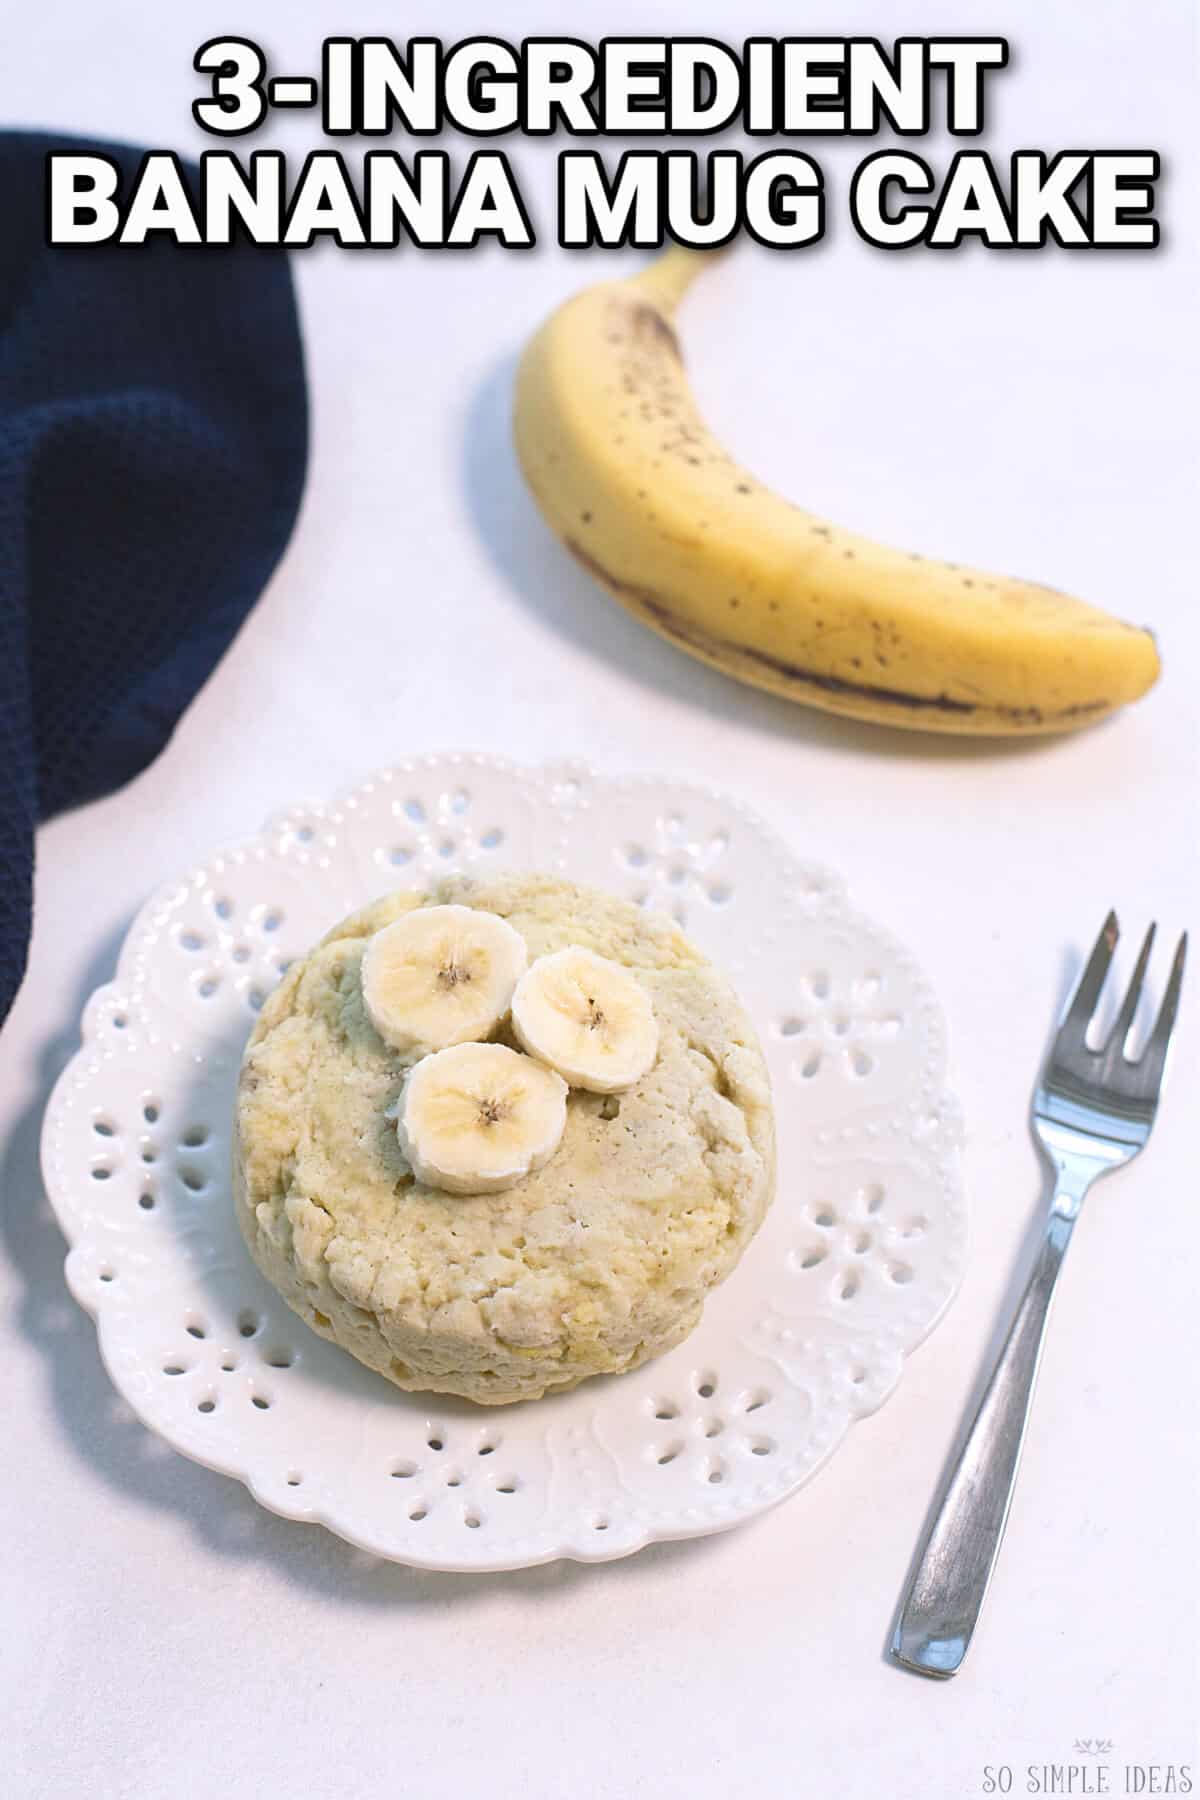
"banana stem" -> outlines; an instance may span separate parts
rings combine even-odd
[[[663,314],[671,315],[693,280],[721,254],[723,250],[699,250],[672,243],[649,265],[631,281]]]

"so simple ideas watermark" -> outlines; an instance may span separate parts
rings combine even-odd
[[[1075,1739],[1070,1760],[1016,1765],[1003,1762],[984,1765],[976,1792],[985,1795],[1136,1795],[1140,1796],[1187,1795],[1194,1790],[1191,1764],[1148,1760],[1126,1760],[1114,1757],[1112,1740],[1100,1737]]]

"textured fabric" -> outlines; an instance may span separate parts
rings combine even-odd
[[[0,1021],[6,1015],[24,970],[30,926],[33,836],[37,821],[123,784],[155,756],[253,605],[292,532],[306,464],[307,410],[301,347],[288,263],[281,253],[256,247],[184,248],[163,240],[144,247],[47,247],[44,241],[44,159],[48,149],[101,149],[119,161],[127,182],[141,155],[134,149],[0,133],[0,827]]]

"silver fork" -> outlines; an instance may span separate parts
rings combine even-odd
[[[1091,1050],[1086,1039],[1118,937],[1118,918],[1110,911],[1056,1036],[1033,1099],[1032,1128],[1055,1174],[1053,1198],[1035,1263],[922,1545],[901,1606],[890,1649],[895,1660],[916,1672],[939,1678],[953,1677],[963,1662],[985,1598],[1007,1520],[1052,1298],[1069,1239],[1086,1193],[1095,1179],[1127,1163],[1144,1148],[1154,1121],[1183,979],[1187,933],[1179,940],[1158,1018],[1138,1060],[1132,1062],[1125,1053],[1156,931],[1151,924],[1112,1029],[1102,1049]]]

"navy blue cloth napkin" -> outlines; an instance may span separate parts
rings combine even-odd
[[[164,240],[141,247],[48,247],[45,242],[44,159],[48,149],[101,149],[119,162],[127,182],[141,158],[135,149],[0,132],[0,1021],[5,1017],[23,975],[30,928],[35,823],[123,784],[155,757],[252,607],[291,534],[302,491],[307,453],[307,406],[300,336],[287,258],[245,243],[228,248],[186,248]]]

